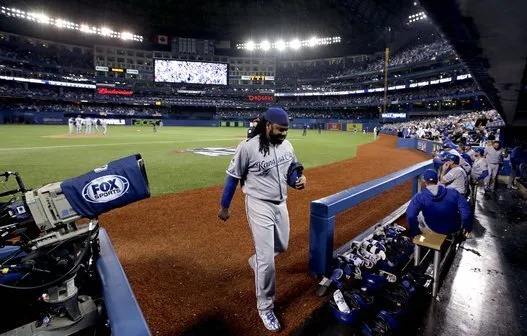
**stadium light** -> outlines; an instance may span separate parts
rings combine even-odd
[[[425,20],[427,17],[427,16],[424,12],[421,12],[411,15],[408,17],[409,19],[408,23],[411,23],[416,22],[421,20]]]
[[[301,43],[300,40],[296,39],[290,42],[290,44],[291,48],[296,50],[300,48],[301,47]]]
[[[94,33],[88,25],[82,24],[81,24],[79,29],[81,32],[88,33]]]
[[[261,43],[261,49],[265,51],[269,50],[271,47],[271,46],[270,42],[266,40]]]
[[[111,29],[106,27],[102,27],[100,31],[102,36],[109,36],[113,33]]]
[[[243,49],[251,51],[254,50],[260,50],[267,51],[271,49],[275,49],[281,51],[287,49],[288,47],[294,50],[297,50],[302,47],[312,47],[322,45],[328,45],[332,44],[341,43],[341,38],[337,36],[335,37],[329,37],[321,38],[313,37],[307,40],[303,40],[295,39],[291,41],[285,42],[282,39],[272,44],[271,44],[266,40],[260,43],[255,43],[251,41],[245,43],[237,44],[236,47],[238,49]]]
[[[143,42],[143,36],[137,35],[130,32],[115,32],[108,28],[104,27],[99,28],[85,24],[78,24],[63,18],[53,18],[43,13],[31,12],[27,12],[14,8],[10,8],[2,6],[0,12],[1,14],[10,17],[19,18],[42,24],[49,24],[61,29],[78,30],[84,33],[96,34],[99,35],[112,38],[119,38],[125,40],[132,40],[138,42]]]
[[[284,50],[286,47],[286,43],[282,40],[280,40],[275,43],[275,48],[280,51]]]
[[[252,41],[250,41],[246,43],[247,49],[247,50],[251,51],[255,49],[256,46],[254,42]]]
[[[122,38],[120,39],[127,40],[132,40],[133,38],[133,34],[129,32],[122,32],[120,36]]]

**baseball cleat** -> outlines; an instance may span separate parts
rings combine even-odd
[[[261,318],[263,323],[266,328],[267,329],[272,332],[278,332],[282,329],[279,322],[273,311],[274,310],[262,310],[264,311],[259,311],[260,318]]]
[[[254,271],[255,269],[255,264],[254,259],[255,255],[253,255],[249,258],[248,259],[248,263],[252,270]]]

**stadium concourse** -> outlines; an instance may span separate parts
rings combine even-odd
[[[216,218],[218,197],[221,193],[220,186],[171,195],[155,197],[105,215],[100,219],[104,222],[151,330],[154,335],[200,335],[207,334],[224,335],[264,335],[268,333],[260,325],[259,317],[254,307],[254,277],[246,260],[253,249],[244,213],[243,197],[237,194],[233,201],[230,220],[227,224],[210,218]],[[310,201],[388,174],[428,158],[424,153],[396,148],[396,136],[382,135],[380,140],[359,147],[356,158],[308,170],[309,188],[300,193],[291,194],[288,204],[291,221],[291,237],[288,251],[277,258],[277,296],[276,310],[286,333],[292,333],[318,308],[324,305],[324,299],[315,296],[316,281],[308,275],[307,264]],[[411,195],[411,184],[405,184],[350,210],[353,216],[337,229],[335,245],[342,244],[407,201]],[[147,226],[148,232],[137,239],[137,232],[143,232]]]

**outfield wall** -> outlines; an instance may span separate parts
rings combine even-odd
[[[111,125],[123,125],[150,126],[152,120],[162,120],[164,126],[183,126],[206,127],[243,127],[248,128],[250,121],[245,118],[241,118],[237,120],[209,119],[175,119],[164,116],[157,117],[131,116],[108,116],[104,118],[114,121]],[[8,123],[23,124],[38,124],[61,125],[67,125],[69,116],[62,112],[46,111],[28,111],[0,110],[0,124]],[[298,129],[302,129],[306,124],[311,129],[316,128],[316,125],[324,124],[324,129],[330,129],[346,131],[355,124],[357,127],[358,131],[366,130],[370,133],[375,126],[379,125],[378,120],[368,120],[326,119],[300,118],[293,118],[289,128]]]

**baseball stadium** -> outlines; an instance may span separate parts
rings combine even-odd
[[[527,1],[454,0],[204,1],[31,1],[11,0],[0,3],[0,291],[2,309],[0,335],[127,335],[338,335],[524,335],[527,328],[527,266],[523,258],[527,233],[527,31]]]

